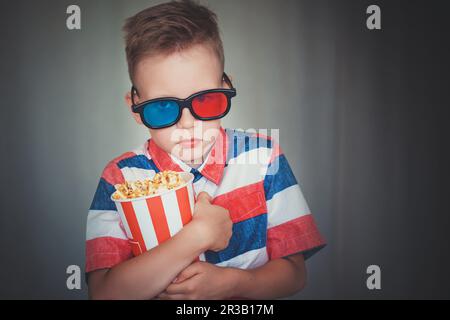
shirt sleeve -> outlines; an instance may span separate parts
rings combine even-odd
[[[100,179],[89,210],[87,219],[86,240],[86,263],[85,270],[87,273],[98,269],[110,268],[132,257],[132,251],[115,205],[110,198],[115,189],[114,184],[123,182],[124,178],[120,170],[114,162],[110,162],[105,168]]]
[[[267,206],[268,215],[267,238],[267,247],[269,258],[274,259],[283,257],[297,253],[303,253],[306,260],[326,245],[318,229],[300,188],[285,156],[278,145],[273,142],[272,154],[264,180],[264,188]]]

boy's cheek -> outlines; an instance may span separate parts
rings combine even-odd
[[[149,129],[151,137],[158,146],[162,149],[168,153],[170,153],[173,148],[176,144],[176,142],[173,133],[174,130],[170,127],[169,128],[157,129]]]

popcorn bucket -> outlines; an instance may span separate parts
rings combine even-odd
[[[176,234],[185,225],[191,221],[194,208],[193,174],[189,173],[180,172],[180,177],[187,182],[178,187],[155,194],[138,198],[128,199],[117,199],[111,198],[115,203],[127,236],[132,248],[133,254],[137,256],[157,246]],[[205,261],[203,254],[195,260]]]

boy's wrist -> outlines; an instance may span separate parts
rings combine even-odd
[[[197,221],[194,220],[184,226],[183,230],[188,233],[191,237],[192,241],[193,241],[200,252],[201,253],[208,250],[210,246],[209,239],[203,235],[203,232],[201,232],[201,226],[199,226]]]

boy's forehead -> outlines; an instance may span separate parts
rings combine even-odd
[[[215,88],[221,85],[221,80],[223,71],[218,57],[213,51],[206,46],[198,45],[187,49],[169,54],[161,54],[154,56],[149,56],[142,58],[136,66],[135,75],[135,84],[141,96],[147,99],[168,96],[184,98],[195,92]]]

